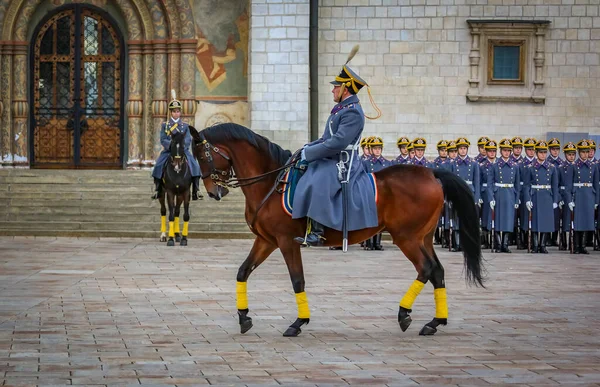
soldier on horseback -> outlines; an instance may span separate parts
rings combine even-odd
[[[167,122],[162,122],[160,133],[160,140],[163,148],[155,164],[152,175],[155,183],[155,192],[151,199],[156,199],[159,197],[162,185],[162,180],[165,163],[169,157],[171,140],[176,136],[183,135],[185,139],[185,155],[191,170],[193,188],[192,191],[192,200],[198,200],[199,180],[201,174],[198,162],[190,150],[192,142],[188,124],[182,121],[180,117],[182,105],[180,101],[176,99],[175,91],[172,89],[172,99],[168,106],[170,116]]]
[[[347,64],[359,50],[355,45],[339,75],[331,82],[333,98],[336,103],[327,121],[323,137],[306,145],[301,152],[301,160],[308,162],[308,167],[304,175],[299,181],[294,197],[293,219],[309,218],[306,236],[293,238],[302,245],[318,246],[323,244],[324,226],[342,231],[345,221],[349,231],[378,226],[377,212],[373,189],[370,184],[368,175],[362,165],[358,151],[366,117],[356,94],[367,83],[352,70]],[[343,184],[347,184],[347,198],[342,198]]]

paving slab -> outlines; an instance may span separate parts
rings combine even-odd
[[[3,385],[124,385],[181,386],[202,385],[377,386],[418,385],[598,385],[600,381],[600,282],[600,254],[573,255],[551,248],[548,255],[484,253],[488,289],[465,286],[462,255],[437,249],[438,255],[445,268],[449,308],[449,324],[430,337],[417,336],[420,328],[434,316],[433,290],[428,284],[413,306],[413,323],[407,332],[401,332],[397,322],[398,302],[417,275],[409,261],[387,241],[383,252],[366,252],[353,245],[348,253],[316,248],[303,250],[306,286],[312,319],[298,338],[283,338],[282,333],[296,318],[295,300],[284,259],[278,251],[253,273],[248,282],[250,313],[255,325],[246,335],[240,335],[235,308],[235,274],[253,244],[248,240],[190,240],[188,247],[169,248],[153,239],[0,237],[0,379]]]

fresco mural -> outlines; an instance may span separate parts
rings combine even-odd
[[[247,99],[248,46],[249,32],[249,0],[194,0],[194,19],[198,41],[196,52],[197,73],[196,78],[196,97],[201,100],[236,101]]]

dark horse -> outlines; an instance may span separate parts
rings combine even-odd
[[[251,273],[278,247],[281,251],[289,271],[298,306],[298,319],[285,331],[284,336],[297,336],[301,331],[301,326],[309,322],[310,313],[306,296],[300,245],[293,241],[294,237],[305,234],[306,219],[294,220],[282,210],[280,197],[275,188],[279,183],[276,172],[289,166],[291,153],[248,129],[237,124],[219,124],[199,132],[190,130],[195,141],[194,153],[201,166],[205,187],[210,197],[219,200],[224,195],[223,186],[241,187],[246,199],[245,218],[256,238],[248,256],[239,269],[237,276],[237,304],[239,321],[242,334],[252,328],[252,321],[248,314],[246,283]],[[448,312],[443,268],[434,250],[433,236],[444,201],[444,194],[452,204],[461,222],[460,232],[463,242],[463,252],[466,278],[469,283],[483,286],[479,223],[473,195],[464,181],[450,172],[409,165],[396,165],[375,173],[378,196],[377,206],[379,223],[377,227],[349,232],[349,244],[359,243],[385,230],[391,234],[393,241],[413,264],[419,274],[400,302],[398,320],[402,331],[406,331],[412,321],[409,314],[414,300],[429,280],[433,284],[436,307],[435,318],[424,326],[419,334],[430,335],[435,334],[438,325],[447,323]],[[325,229],[326,246],[341,246],[342,233],[332,229]]]
[[[170,146],[170,156],[165,165],[163,179],[163,188],[159,195],[159,199],[161,207],[161,242],[167,241],[167,246],[174,246],[175,242],[174,237],[183,246],[187,246],[187,241],[189,218],[190,187],[192,182],[192,178],[190,168],[184,152],[185,138],[182,134],[173,135]],[[180,209],[182,202],[184,206],[184,219],[183,229],[180,237],[179,222]],[[169,219],[168,242],[166,236],[166,218],[165,195],[167,200],[169,211]]]

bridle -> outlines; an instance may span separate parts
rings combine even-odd
[[[254,184],[275,173],[280,172],[289,168],[295,164],[298,152],[295,153],[285,165],[263,174],[247,178],[236,178],[231,163],[231,158],[220,149],[209,142],[201,135],[201,141],[194,146],[203,148],[202,151],[211,171],[201,175],[202,180],[210,178],[215,185],[230,188],[237,188]],[[228,162],[229,168],[226,170],[217,169],[214,164],[214,160],[212,153],[217,154]]]
[[[183,156],[180,155],[180,143],[173,144],[176,146],[176,154],[174,157],[171,151],[170,156],[171,164],[174,168],[174,172],[179,173],[181,170],[179,165],[181,164],[186,165],[187,161],[187,159],[184,152]]]

